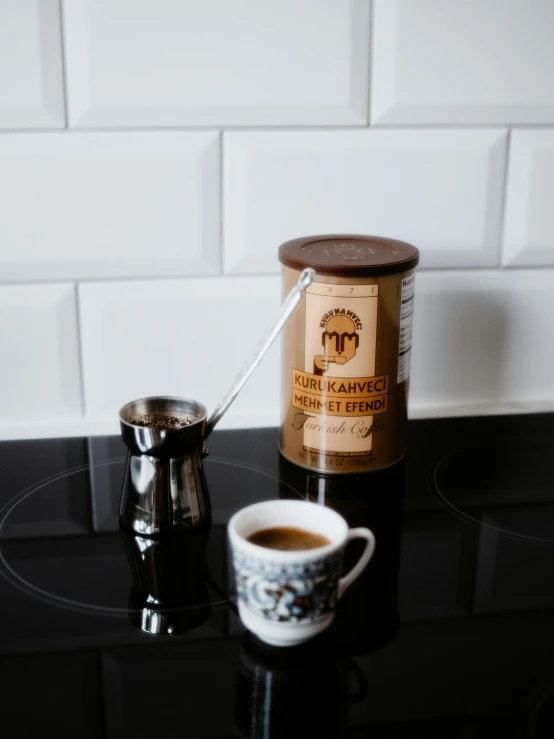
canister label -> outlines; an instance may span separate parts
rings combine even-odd
[[[304,451],[322,453],[328,456],[353,456],[366,455],[372,451],[372,440],[376,417],[388,411],[389,375],[375,375],[379,289],[377,284],[367,285],[314,283],[306,290],[306,310],[304,366],[292,368],[292,406],[303,412],[296,416],[302,427]]]
[[[400,383],[408,379],[410,374],[410,368],[412,337],[413,311],[414,301],[415,275],[413,274],[402,279],[400,315],[400,324],[399,341],[397,382]]]

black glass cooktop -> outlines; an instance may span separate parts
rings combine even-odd
[[[154,540],[121,532],[117,512],[126,452],[118,437],[0,442],[0,725],[3,736],[202,738],[342,737],[479,739],[554,737],[554,415],[411,421],[408,460],[382,473],[326,478],[292,466],[277,455],[277,429],[214,432],[205,466],[212,506],[212,527],[169,540]],[[377,551],[367,570],[341,601],[334,623],[326,633],[300,648],[269,648],[246,632],[236,614],[226,539],[226,523],[236,510],[255,501],[278,498],[307,498],[337,509],[352,526],[367,525],[376,533]],[[345,568],[358,556],[354,543],[346,555]]]

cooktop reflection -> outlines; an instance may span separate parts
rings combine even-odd
[[[127,530],[106,531],[75,537],[51,537],[5,542],[0,545],[0,572],[15,586],[38,598],[61,607],[109,616],[128,616],[137,626],[151,633],[180,633],[188,626],[195,627],[212,608],[231,604],[227,573],[221,566],[221,533],[217,528],[217,521],[224,520],[240,507],[245,495],[254,494],[256,499],[275,498],[286,489],[294,496],[299,496],[292,486],[282,482],[272,473],[245,463],[221,459],[210,459],[204,462],[210,497],[225,503],[215,508],[215,531],[209,525],[161,538],[143,537]],[[68,470],[40,481],[24,490],[5,505],[0,516],[0,538],[5,531],[16,530],[19,522],[37,520],[45,504],[62,509],[69,482],[73,490],[87,491],[90,479],[122,483],[126,459],[120,458]],[[104,504],[105,528],[117,528],[118,506],[117,486],[99,492]]]
[[[520,436],[509,434],[500,438],[485,440],[456,448],[444,455],[429,471],[428,480],[430,489],[440,504],[455,515],[475,525],[529,542],[554,546],[554,517],[551,512],[554,501],[554,459],[552,438],[538,435]],[[535,525],[530,529],[526,512],[529,507],[533,508],[533,518]],[[543,515],[537,518],[537,512],[542,510]]]
[[[10,737],[42,736],[147,739],[303,736],[403,739],[541,739],[554,736],[554,427],[554,414],[508,417],[410,421],[408,460],[386,471],[365,475],[324,477],[286,463],[277,453],[278,430],[216,431],[211,437],[205,466],[212,507],[212,528],[158,541],[121,533],[117,515],[126,452],[119,437],[0,442],[0,727]],[[367,526],[374,531],[378,546],[369,567],[341,600],[332,627],[304,649],[274,650],[247,634],[236,616],[226,538],[226,523],[237,509],[260,500],[301,496],[340,511],[351,526]],[[345,569],[359,556],[353,543],[345,557]]]

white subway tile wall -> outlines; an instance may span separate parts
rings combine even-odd
[[[118,277],[216,274],[220,272],[219,183],[219,142],[217,132],[161,132],[99,133],[7,134],[0,136],[0,201],[3,211],[0,221],[0,273],[4,280],[49,279],[88,279]]]
[[[507,188],[507,202],[504,239],[504,253],[503,264],[524,266],[547,265],[554,266],[554,128],[550,129],[521,129],[512,132],[510,167]]]
[[[0,341],[0,438],[118,432],[118,407],[135,396],[163,393],[194,397],[213,409],[276,313],[282,296],[277,247],[283,240],[312,233],[359,232],[400,238],[417,244],[422,256],[417,279],[410,413],[419,416],[554,409],[554,211],[554,3],[550,0],[301,0],[0,0]],[[276,425],[280,414],[280,348],[277,342],[224,419],[221,427]]]
[[[554,71],[554,3],[549,0],[391,0],[374,0],[374,72],[372,88],[372,123],[420,124],[457,123],[478,124],[551,123],[554,117],[554,86],[552,82]]]
[[[65,36],[70,124],[79,127],[109,126],[264,125],[354,125],[367,123],[370,3],[365,0],[231,0],[64,0]]]
[[[523,409],[528,404],[530,408],[540,408],[540,403],[554,409],[554,384],[552,378],[552,367],[554,363],[554,343],[551,339],[554,326],[554,270],[512,270],[464,271],[421,272],[416,279],[417,302],[415,307],[411,390],[413,409],[425,414],[429,409],[440,414],[450,407],[484,409],[489,406]]]
[[[0,291],[0,345],[2,349],[2,359],[0,363],[0,416],[2,425],[21,430],[32,429],[38,421],[79,419],[82,415],[82,403],[80,381],[77,309],[75,287],[70,284],[3,285]]]
[[[281,289],[279,276],[254,278],[222,278],[183,280],[116,282],[80,285],[81,335],[84,366],[84,395],[87,414],[93,418],[109,421],[121,406],[134,398],[164,394],[193,398],[213,410],[232,382],[279,310]],[[280,378],[279,345],[277,341],[263,360],[225,419],[228,423],[240,425],[263,425],[274,419],[278,407]]]
[[[275,257],[275,244],[302,234],[319,233],[369,233],[388,234],[422,246],[421,268],[481,266],[495,266],[499,263],[500,231],[506,150],[506,132],[496,130],[444,130],[380,131],[367,129],[362,131],[332,132],[245,132],[225,134],[224,195],[225,271],[232,273],[278,272],[279,265]]]
[[[59,0],[0,0],[0,129],[65,128],[62,50]]]

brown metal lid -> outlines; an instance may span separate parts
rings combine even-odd
[[[302,270],[307,267],[312,267],[316,273],[348,277],[368,276],[375,277],[407,271],[416,267],[419,261],[419,249],[408,243],[384,237],[340,234],[338,235],[324,235],[299,238],[285,242],[279,248],[279,259],[282,264],[297,270]]]

